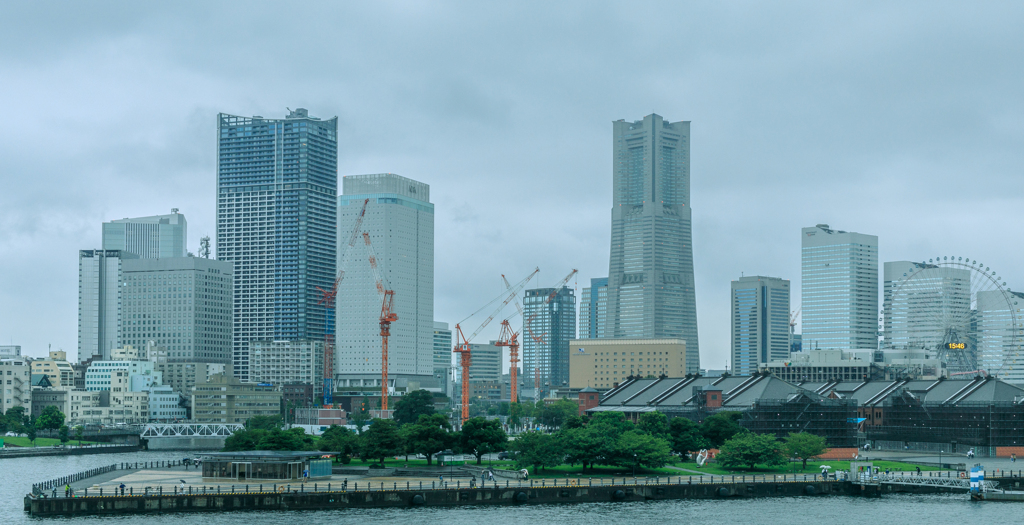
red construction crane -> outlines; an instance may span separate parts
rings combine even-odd
[[[543,307],[547,305],[558,293],[561,288],[577,273],[578,269],[573,269],[569,274],[555,285],[552,291],[541,305],[534,309],[533,313],[525,323],[525,327],[534,343],[538,345],[543,342],[543,339],[546,334],[542,333],[540,336],[536,336],[531,329],[531,324]],[[534,350],[534,357],[535,387],[534,394],[535,400],[539,399],[540,381],[540,375],[539,358],[537,354],[537,350]]]
[[[382,417],[386,417],[386,412],[388,408],[388,340],[390,333],[390,324],[398,319],[398,315],[392,312],[392,305],[394,292],[385,281],[378,267],[376,256],[368,233],[362,232],[369,259],[370,265],[375,277],[377,290],[382,300],[381,314],[379,319],[380,333],[382,340],[382,368],[381,403]]]
[[[462,370],[461,387],[461,418],[462,422],[468,421],[469,379],[469,370],[471,363],[471,356],[470,341],[484,329],[490,322],[508,303],[512,301],[531,279],[540,271],[538,267],[531,274],[502,294],[485,305],[455,326],[455,344],[452,352],[460,354],[460,366]],[[505,298],[494,312],[488,317],[484,321],[468,338],[463,335],[461,324],[502,297]]]
[[[333,370],[334,360],[333,356],[334,342],[334,322],[335,302],[339,286],[344,277],[345,271],[344,267],[347,262],[348,249],[352,247],[358,235],[370,199],[366,198],[356,220],[347,244],[340,255],[341,264],[338,269],[337,275],[330,290],[326,290],[316,287],[321,293],[321,298],[317,303],[324,305],[326,314],[325,325],[325,340],[323,370],[323,406],[330,409],[333,404]]]
[[[502,320],[502,328],[496,346],[509,346],[510,362],[510,379],[511,383],[510,398],[510,403],[516,403],[518,400],[518,378],[519,348],[518,333],[511,328],[508,319]],[[525,317],[524,316],[522,307],[518,299],[514,299],[514,303],[521,318]],[[511,285],[503,273],[502,278],[507,290],[511,290]]]

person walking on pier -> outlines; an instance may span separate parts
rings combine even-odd
[[[70,496],[70,486],[71,485],[67,484],[65,486],[65,498],[71,497]]]
[[[55,484],[52,489],[52,498],[54,498],[54,500],[57,496],[57,488]]]
[[[124,483],[122,482],[119,486],[121,496],[124,496],[125,488],[126,488]]]

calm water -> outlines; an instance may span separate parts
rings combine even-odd
[[[118,522],[149,525],[194,523],[250,525],[254,522],[300,522],[305,525],[383,522],[396,523],[436,523],[501,525],[507,523],[555,524],[654,523],[732,524],[776,522],[780,524],[880,523],[889,524],[927,523],[933,524],[1020,523],[1024,506],[1012,503],[972,503],[963,495],[939,495],[919,496],[903,495],[871,499],[840,497],[703,500],[506,507],[487,507],[387,509],[303,512],[240,512],[217,514],[127,515],[118,517],[96,517],[76,518],[74,522],[105,523]],[[66,474],[113,463],[178,459],[182,453],[143,452],[127,454],[0,459],[0,525],[71,521],[64,519],[31,519],[23,510],[23,498],[33,483]]]

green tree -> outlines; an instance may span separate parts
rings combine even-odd
[[[525,407],[523,403],[516,402],[514,403],[510,403],[509,410],[509,425],[516,427],[522,424],[522,419],[527,416]]]
[[[455,442],[455,438],[450,431],[450,424],[446,416],[438,414],[421,415],[415,424],[407,425],[403,428],[406,445],[410,452],[426,456],[428,466],[432,464],[432,458],[436,453],[451,447]]]
[[[57,430],[64,425],[65,416],[56,406],[50,405],[44,408],[40,416],[37,418],[35,426],[40,429]]]
[[[252,451],[257,449],[261,441],[269,431],[261,429],[248,430],[242,429],[234,432],[225,439],[225,443],[222,451],[228,452],[241,451]]]
[[[426,390],[419,389],[400,397],[395,405],[394,412],[394,420],[400,425],[404,425],[416,423],[421,415],[430,415],[436,413],[434,406],[432,393]]]
[[[558,439],[562,443],[565,456],[564,461],[570,464],[580,463],[585,470],[604,458],[601,454],[603,442],[607,437],[600,434],[592,428],[586,425],[585,426],[565,429],[559,432]]]
[[[482,463],[482,455],[490,453],[499,452],[506,449],[508,442],[508,437],[498,420],[488,420],[481,418],[472,418],[464,422],[460,434],[460,444],[463,451],[471,453],[476,457],[478,465]]]
[[[282,425],[281,418],[280,416],[253,416],[246,421],[245,426],[246,430],[267,430],[280,429]]]
[[[637,429],[649,435],[666,439],[669,435],[669,425],[667,417],[661,412],[656,411],[644,413],[640,416],[637,425]]]
[[[803,469],[807,468],[807,461],[823,454],[828,450],[827,443],[824,437],[805,432],[791,433],[784,439],[784,450],[789,457],[797,458],[802,460]]]
[[[305,433],[304,428],[298,427],[287,430],[283,430],[275,428],[267,431],[260,440],[256,448],[260,450],[299,451],[312,450],[316,450],[312,437]]]
[[[69,442],[69,428],[65,425],[63,425],[59,429],[58,434],[61,444]]]
[[[549,404],[540,401],[538,407],[540,414],[539,418],[541,423],[551,428],[561,428],[565,422],[571,418],[579,415],[579,403],[565,399],[560,399]]]
[[[74,436],[77,441],[78,441],[78,445],[81,446],[81,442],[83,437],[84,432],[84,428],[83,427],[79,425],[74,428]]]
[[[321,436],[318,445],[320,451],[337,452],[339,461],[344,464],[348,464],[351,460],[352,454],[359,449],[359,436],[354,432],[345,427],[335,425],[331,425]]]
[[[28,418],[25,414],[25,408],[21,406],[8,409],[0,418],[0,419],[5,421],[6,430],[12,431],[20,434],[26,432],[25,426],[29,423]]]
[[[727,468],[735,468],[745,466],[751,470],[758,465],[773,466],[785,465],[786,459],[782,446],[772,434],[758,434],[750,432],[743,432],[728,440],[721,446],[720,451],[716,457],[716,461]]]
[[[673,451],[685,459],[689,458],[691,452],[697,451],[710,447],[709,443],[701,433],[700,426],[691,420],[684,417],[677,417],[672,419],[669,425],[669,437],[671,446]]]
[[[379,460],[383,468],[385,458],[399,455],[404,449],[402,439],[397,423],[392,420],[374,418],[362,437],[362,446],[361,453],[363,458]]]
[[[37,429],[35,425],[29,425],[27,428],[27,432],[28,438],[34,448],[34,442],[37,438]]]
[[[535,475],[541,468],[558,466],[563,463],[564,453],[560,440],[554,435],[533,431],[520,433],[511,445],[516,452],[515,460],[518,468],[533,466]]]
[[[730,411],[721,411],[707,418],[702,425],[701,432],[704,437],[712,448],[720,448],[725,442],[743,431],[742,427],[738,424],[743,415],[740,412]]]
[[[638,431],[629,431],[622,434],[617,441],[617,448],[618,464],[625,466],[659,468],[665,465],[671,457],[669,442],[663,438]]]

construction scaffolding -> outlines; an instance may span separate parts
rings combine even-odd
[[[791,433],[807,432],[825,438],[830,447],[857,447],[857,406],[855,400],[843,399],[817,399],[807,396],[799,396],[791,400],[765,399],[756,401],[751,408],[743,412],[743,417],[740,422],[741,426],[757,433],[773,434],[778,438],[785,438]]]
[[[1024,446],[1024,406],[1011,401],[973,402],[962,402],[954,405],[941,403],[923,403],[904,397],[889,399],[880,405],[884,419],[883,424],[867,427],[868,439],[910,443],[915,442],[948,443],[980,447],[1011,446]]]

